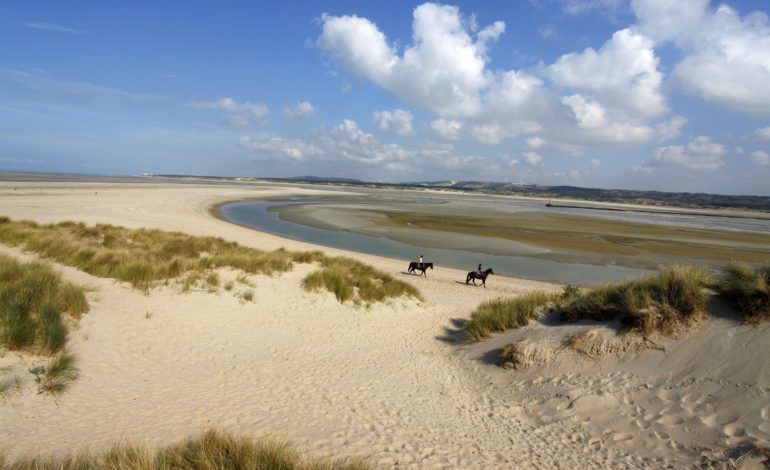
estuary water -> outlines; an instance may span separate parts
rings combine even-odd
[[[368,235],[340,229],[331,229],[283,220],[280,215],[280,206],[295,204],[306,206],[331,207],[348,204],[365,205],[373,208],[396,207],[406,210],[418,206],[434,205],[439,212],[442,206],[461,205],[465,210],[504,213],[535,210],[584,217],[672,226],[745,232],[770,233],[770,215],[757,213],[757,217],[721,212],[716,216],[690,211],[667,210],[662,212],[609,209],[602,204],[580,203],[580,207],[553,207],[545,209],[544,201],[506,198],[492,195],[485,195],[469,198],[454,194],[402,193],[372,190],[367,196],[317,197],[292,197],[273,200],[254,200],[229,203],[220,207],[221,216],[229,221],[284,237],[330,247],[403,260],[405,272],[409,262],[417,259],[422,254],[439,269],[443,266],[472,271],[480,263],[485,267],[492,267],[496,274],[539,280],[582,285],[593,285],[646,275],[654,272],[644,268],[667,265],[666,260],[657,259],[631,265],[608,257],[574,256],[567,261],[560,260],[558,256],[540,256],[528,253],[502,254],[494,250],[476,249],[437,248],[435,244],[413,239],[406,243],[388,236],[388,230],[384,230],[381,236]],[[476,247],[486,244],[501,243],[499,239],[476,237]],[[457,234],[446,234],[451,238]]]
[[[621,266],[566,263],[526,256],[516,256],[494,255],[464,250],[435,248],[418,244],[408,244],[386,238],[363,235],[342,230],[327,230],[282,220],[277,211],[268,211],[269,207],[297,202],[255,200],[230,203],[221,207],[220,212],[226,220],[256,229],[289,238],[325,246],[403,260],[405,272],[409,262],[415,260],[422,254],[426,261],[435,263],[435,270],[444,266],[471,271],[480,263],[485,267],[492,267],[497,275],[506,275],[537,280],[584,285],[591,285],[650,274],[651,271]]]

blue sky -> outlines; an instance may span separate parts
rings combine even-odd
[[[764,0],[532,0],[436,3],[400,2],[48,2],[4,1],[0,18],[0,169],[111,174],[151,173],[274,177],[313,175],[356,178],[373,181],[480,180],[618,188],[770,195],[770,5]]]

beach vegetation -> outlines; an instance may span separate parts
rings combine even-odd
[[[248,275],[257,274],[271,275],[291,270],[294,263],[321,263],[320,275],[315,273],[305,280],[305,287],[310,290],[321,288],[329,290],[342,302],[352,298],[368,302],[379,302],[391,297],[408,296],[420,298],[419,292],[412,286],[355,260],[339,257],[329,257],[318,251],[291,252],[283,249],[268,251],[245,247],[216,237],[199,237],[153,229],[131,229],[105,224],[89,226],[82,223],[64,222],[53,224],[39,224],[28,221],[13,221],[4,216],[0,221],[0,242],[28,250],[96,276],[118,279],[146,292],[157,285],[174,279],[185,293],[199,286],[210,291],[218,290],[221,280],[214,270],[227,267],[242,271],[236,278],[236,282],[253,287]],[[22,329],[17,334],[23,339],[26,330]]]
[[[63,351],[50,361],[44,366],[37,366],[29,369],[29,372],[35,376],[35,382],[38,386],[38,393],[49,393],[53,395],[60,395],[74,379],[77,378],[78,370],[75,366],[75,356],[67,351]]]
[[[49,266],[41,262],[21,263],[12,258],[0,255],[0,343],[9,350],[20,350],[37,351],[52,354],[62,349],[65,345],[68,332],[61,314],[66,313],[77,320],[88,308],[84,288],[63,280],[60,274]]]
[[[754,268],[745,264],[730,264],[716,281],[716,289],[731,305],[746,322],[753,323],[760,323],[770,320],[770,265]]]
[[[487,337],[493,333],[511,329],[521,328],[529,324],[530,320],[536,317],[545,310],[547,304],[558,299],[559,295],[542,291],[536,291],[523,294],[515,298],[499,299],[484,302],[472,313],[470,319],[464,323],[464,329],[468,337],[477,341]]]
[[[386,273],[382,272],[351,258],[343,257],[325,257],[320,262],[321,268],[308,275],[302,283],[307,291],[314,291],[323,288],[334,294],[337,299],[342,303],[348,300],[356,302],[380,302],[388,298],[407,296],[421,299],[419,291],[411,285],[396,279]]]
[[[202,435],[152,451],[146,448],[125,442],[117,444],[101,453],[83,452],[74,455],[56,456],[24,456],[12,461],[0,458],[0,470],[87,470],[106,469],[159,470],[186,469],[204,470],[221,469],[332,470],[366,470],[372,467],[366,460],[353,458],[331,459],[306,458],[294,445],[286,441],[266,439],[257,440],[217,430],[208,430]]]
[[[560,315],[562,320],[571,322],[588,319],[602,322],[619,321],[623,330],[639,333],[645,337],[655,332],[660,332],[666,335],[673,336],[697,322],[706,312],[710,295],[707,289],[713,282],[712,274],[707,269],[691,266],[675,265],[656,275],[615,284],[601,286],[583,293],[560,306]]]

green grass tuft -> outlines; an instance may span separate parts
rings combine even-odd
[[[78,370],[75,366],[75,356],[65,350],[53,359],[45,366],[40,366],[29,369],[29,372],[35,376],[35,381],[38,385],[38,393],[49,393],[55,395],[61,394],[78,375]]]
[[[770,320],[770,266],[754,268],[744,264],[730,264],[716,282],[716,290],[731,303],[746,322],[753,323],[758,323]]]
[[[564,303],[561,308],[561,317],[563,321],[576,321],[586,319],[598,321],[620,321],[625,329],[639,333],[645,336],[657,331],[667,335],[675,335],[680,330],[693,324],[705,313],[709,294],[705,289],[713,283],[711,274],[703,268],[677,265],[670,268],[657,275],[613,285],[605,285],[586,292]]]
[[[493,333],[513,328],[520,328],[528,325],[529,321],[536,317],[539,308],[558,298],[558,294],[537,291],[523,294],[518,297],[510,299],[500,299],[484,302],[471,314],[471,318],[464,324],[464,329],[469,338],[477,341],[487,337]]]
[[[305,278],[303,284],[306,290],[313,291],[323,288],[334,294],[337,299],[342,303],[348,300],[356,302],[380,302],[390,298],[409,296],[422,300],[418,290],[409,284],[395,279],[391,276],[353,259],[344,257],[335,257],[333,258],[324,258],[321,262],[322,268],[312,273]]]
[[[43,263],[20,263],[8,256],[0,256],[0,343],[10,350],[41,350],[51,354],[62,349],[66,341],[67,331],[61,316],[65,312],[77,320],[88,308],[84,289],[71,283],[64,281],[59,273]]]
[[[55,353],[63,348],[65,344],[68,331],[62,322],[61,314],[57,308],[51,304],[46,304],[39,313],[38,317],[38,321],[41,334],[42,346],[50,353]]]

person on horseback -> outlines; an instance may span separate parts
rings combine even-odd
[[[419,269],[423,270],[424,272],[424,259],[422,253],[419,258]]]
[[[482,265],[480,262],[478,266],[477,272],[480,277],[482,276]]]

